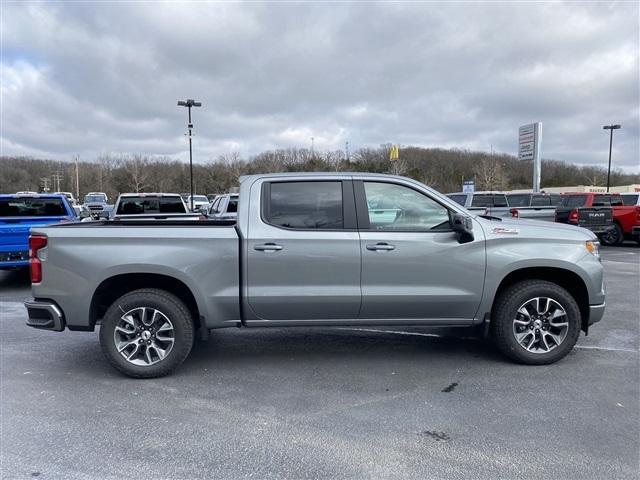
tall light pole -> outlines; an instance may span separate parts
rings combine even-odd
[[[612,153],[612,145],[613,131],[622,127],[618,124],[612,124],[603,126],[603,129],[610,130],[610,139],[609,154],[608,169],[607,178],[606,191],[609,192],[610,184],[611,159]]]
[[[185,101],[178,101],[177,104],[179,106],[183,106],[188,108],[188,127],[189,149],[190,177],[190,207],[192,212],[194,209],[194,201],[193,197],[194,193],[193,188],[193,178],[192,145],[192,132],[193,126],[191,118],[191,107],[201,107],[203,103],[194,101],[193,99],[188,99]]]

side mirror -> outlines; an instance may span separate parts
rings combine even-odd
[[[474,240],[473,229],[473,225],[471,217],[463,214],[455,213],[451,213],[451,228],[457,235],[459,243],[466,243]]]

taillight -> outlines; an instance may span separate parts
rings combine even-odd
[[[517,208],[513,208],[509,210],[510,213],[513,218],[519,218],[519,212]]]
[[[573,209],[570,213],[568,219],[568,221],[574,223],[572,222],[578,223],[578,211],[577,209]]]
[[[635,208],[636,218],[636,222],[639,223],[640,223],[640,206],[636,206]]]
[[[42,268],[40,259],[38,257],[38,251],[47,246],[47,237],[39,235],[31,235],[29,238],[29,255],[30,275],[32,283],[40,283],[42,279]]]

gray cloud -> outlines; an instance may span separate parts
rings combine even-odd
[[[532,121],[543,121],[543,156],[583,164],[606,164],[608,143],[603,123],[623,123],[624,129],[616,133],[614,164],[629,171],[640,170],[638,3],[517,3],[331,4],[313,3],[227,4],[71,3],[4,3],[2,13],[1,153],[67,158],[76,153],[89,160],[102,152],[138,152],[185,157],[185,112],[177,108],[176,100],[192,96],[205,104],[194,112],[197,160],[203,161],[234,150],[248,156],[266,149],[295,146],[307,147],[313,135],[317,149],[341,149],[348,140],[352,148],[390,143],[479,149],[515,153],[517,126]]]

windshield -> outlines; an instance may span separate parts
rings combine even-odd
[[[182,213],[187,213],[180,197],[126,197],[121,199],[118,205],[116,213],[118,215],[155,214]]]
[[[101,195],[88,195],[84,198],[85,203],[104,203],[107,201],[106,200],[105,196]]]
[[[209,201],[207,197],[203,195],[195,195],[193,198],[194,201],[201,202],[206,202],[208,203]]]
[[[58,198],[48,198],[44,199],[36,198],[17,198],[13,199],[0,199],[0,217],[35,217],[58,216],[65,216],[67,213],[62,199]]]

